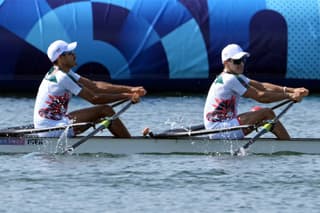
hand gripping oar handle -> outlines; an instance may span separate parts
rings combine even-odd
[[[266,133],[270,131],[272,128],[278,121],[288,110],[295,102],[293,101],[287,101],[292,103],[289,104],[284,108],[282,112],[277,115],[279,116],[277,116],[269,122],[268,122],[262,126],[262,130],[261,130],[243,146],[238,149],[238,150],[233,153],[233,155],[237,155],[236,156],[243,152],[247,149],[248,149],[250,145],[251,145],[261,136]]]
[[[98,127],[86,136],[82,138],[71,146],[67,148],[64,152],[64,154],[67,153],[73,152],[75,148],[76,148],[85,142],[96,134],[100,131],[104,129],[109,127],[111,125],[112,121],[116,120],[119,116],[129,108],[133,103],[131,100],[129,103],[128,103],[120,110],[111,117],[109,118],[104,119],[106,120],[101,121]]]

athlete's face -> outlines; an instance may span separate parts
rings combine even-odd
[[[61,56],[63,58],[65,65],[71,68],[77,65],[76,60],[76,54],[72,51],[68,52],[64,52]]]
[[[246,61],[247,58],[245,56],[240,59],[234,60],[236,59],[231,59],[227,60],[225,64],[227,69],[233,73],[240,74],[242,74],[244,70],[244,68]]]

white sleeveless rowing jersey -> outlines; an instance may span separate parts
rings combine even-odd
[[[205,104],[203,118],[206,129],[211,129],[227,127],[235,126],[239,124],[237,121],[237,111],[239,99],[247,90],[250,79],[241,74],[239,75],[222,72],[215,80],[212,84],[209,91]],[[230,122],[230,124],[227,123]]]
[[[78,85],[77,81],[80,79],[80,75],[77,74],[70,70],[68,73],[62,71],[57,67],[55,66],[51,68],[42,81],[39,87],[35,103],[34,112],[34,124],[35,128],[54,127],[52,126],[66,125],[70,123],[67,113],[69,100],[74,95],[78,95],[82,88]]]

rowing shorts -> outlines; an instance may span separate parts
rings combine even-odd
[[[40,125],[36,125],[36,128],[48,128],[53,127],[64,126],[72,124],[72,120],[71,120],[67,117],[62,118],[64,119],[58,120],[48,120]],[[36,134],[40,137],[59,137],[63,135],[61,134],[66,134],[67,137],[74,137],[75,135],[72,127],[69,128],[64,130],[49,131]]]
[[[210,134],[210,139],[240,139],[244,138],[244,134],[242,130],[240,129],[241,130],[237,130],[225,132],[220,133]],[[206,129],[220,129],[232,127],[237,126],[241,125],[240,124],[237,118],[235,118],[233,119],[221,122],[210,122],[206,125]]]

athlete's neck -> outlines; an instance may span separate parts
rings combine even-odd
[[[223,72],[230,74],[238,75],[238,73],[232,71],[227,69],[224,69]]]
[[[66,73],[68,73],[69,72],[71,68],[70,68],[66,66],[60,65],[53,65],[56,67],[60,70]]]

